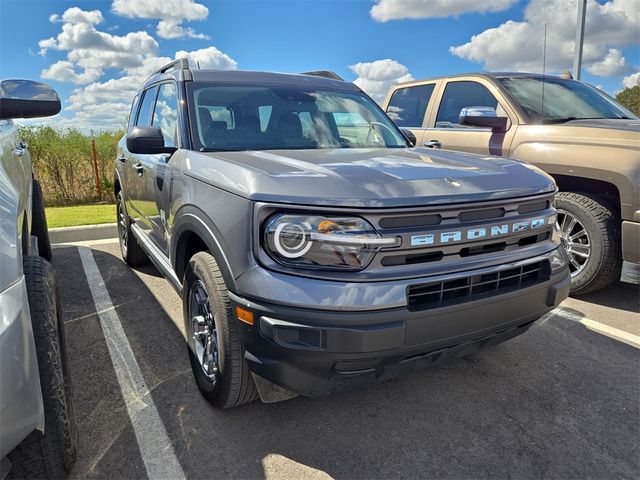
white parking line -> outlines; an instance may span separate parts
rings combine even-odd
[[[604,335],[631,346],[640,349],[640,336],[621,330],[582,316],[560,307],[542,317],[541,320],[546,320],[551,317],[558,316],[562,318],[580,323],[589,329],[600,334]]]
[[[185,476],[145,382],[105,285],[90,248],[86,247],[78,247],[80,256],[114,368],[134,431],[147,474],[150,479],[184,479]]]

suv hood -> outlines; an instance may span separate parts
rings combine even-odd
[[[552,179],[536,167],[515,160],[449,151],[437,151],[418,148],[414,149],[341,149],[285,150],[203,153],[189,151],[184,174],[252,200],[292,204],[352,207],[382,207],[417,206],[505,199],[551,192],[556,188]]]
[[[586,120],[574,120],[561,124],[565,126],[581,127],[606,129],[626,131],[640,133],[640,120],[632,119],[590,119]]]

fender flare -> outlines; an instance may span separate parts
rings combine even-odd
[[[201,210],[194,206],[188,205],[179,209],[174,218],[171,237],[170,256],[170,262],[176,274],[180,274],[178,267],[178,260],[185,253],[177,250],[182,249],[180,243],[180,239],[183,234],[187,232],[191,232],[199,236],[207,247],[208,251],[216,260],[228,289],[232,291],[237,291],[235,279],[227,258],[218,239],[223,237],[216,227],[206,216]]]

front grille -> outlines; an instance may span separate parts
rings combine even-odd
[[[463,277],[450,280],[413,285],[408,287],[407,294],[408,306],[410,310],[419,310],[439,307],[476,300],[484,297],[493,296],[528,287],[548,280],[550,276],[550,269],[548,260],[544,260],[492,273]]]
[[[428,214],[426,215],[417,215],[393,217],[387,217],[380,219],[379,226],[384,229],[409,228],[439,225],[441,221],[441,216],[438,214]]]

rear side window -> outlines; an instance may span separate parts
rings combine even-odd
[[[154,111],[152,125],[161,129],[164,138],[165,146],[175,146],[177,137],[176,123],[177,119],[177,104],[176,85],[173,83],[166,83],[161,85],[158,94],[156,105]]]
[[[138,104],[139,99],[139,95],[136,95],[132,103],[132,105],[128,121],[127,129],[129,130],[134,126],[136,118],[136,112]]]
[[[151,124],[154,104],[158,88],[157,86],[149,89],[145,91],[143,96],[142,101],[135,125],[138,126],[150,126]]]
[[[486,107],[497,108],[498,101],[485,86],[477,82],[471,81],[461,81],[457,82],[449,82],[446,87],[441,101],[436,120],[436,128],[456,128],[463,127],[458,123],[460,111],[464,108],[469,107]],[[463,126],[466,128],[474,128],[470,127]]]
[[[427,84],[413,87],[401,88],[393,93],[387,108],[387,113],[392,120],[400,127],[422,127],[424,115],[434,89],[435,84]]]

